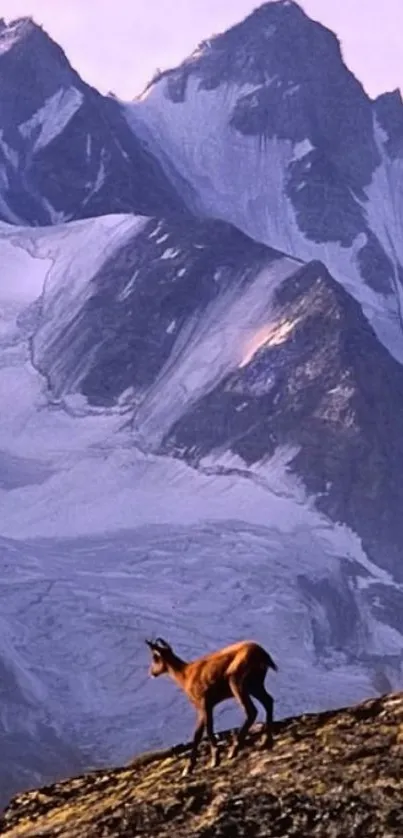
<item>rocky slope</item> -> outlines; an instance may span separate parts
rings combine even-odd
[[[199,466],[204,456],[229,450],[248,465],[272,456],[278,446],[289,446],[294,453],[288,467],[299,475],[321,509],[332,518],[346,523],[361,536],[365,549],[378,563],[387,567],[403,581],[403,570],[399,559],[403,534],[400,523],[403,498],[400,487],[403,464],[401,433],[403,418],[403,369],[379,342],[357,303],[331,278],[323,265],[313,262],[288,277],[275,292],[273,305],[265,325],[252,336],[237,370],[228,375],[187,410],[164,437],[163,446],[164,453],[180,455]]]
[[[178,838],[218,836],[316,836],[320,838],[394,838],[400,838],[403,830],[403,694],[392,694],[348,709],[284,720],[276,724],[274,751],[266,752],[258,749],[257,733],[252,735],[253,742],[232,762],[226,761],[227,735],[221,735],[222,763],[216,770],[207,768],[206,753],[191,779],[180,778],[186,746],[141,757],[125,768],[101,771],[15,797],[1,821],[3,838],[38,838],[43,835],[64,838],[107,838],[127,838],[138,835],[160,838],[174,835]]]

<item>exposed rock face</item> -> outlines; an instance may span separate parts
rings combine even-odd
[[[355,838],[358,834],[370,838],[400,838],[403,830],[402,794],[403,788],[403,694],[392,694],[349,709],[285,720],[276,724],[274,749],[270,752],[258,750],[256,737],[234,761],[226,761],[227,736],[220,737],[222,764],[216,769],[207,769],[207,750],[193,776],[187,780],[180,778],[186,745],[170,751],[146,755],[125,768],[100,772],[18,796],[7,809],[2,824],[4,838],[31,838],[46,835],[74,838],[108,836],[123,838],[139,835],[157,838],[175,835],[179,838],[220,836],[317,836],[321,838]]]
[[[302,477],[309,491],[316,496],[318,505],[332,518],[349,524],[363,538],[366,548],[383,564],[403,578],[399,555],[403,535],[401,515],[403,500],[401,481],[403,450],[401,431],[403,419],[403,370],[378,341],[358,305],[329,275],[323,265],[312,263],[285,281],[276,292],[274,309],[265,327],[258,332],[238,370],[229,375],[185,414],[164,438],[163,451],[186,457],[196,465],[207,454],[229,449],[250,465],[272,455],[280,444],[297,448],[289,466]]]
[[[0,219],[14,223],[46,224],[107,213],[128,211],[147,212],[181,211],[182,204],[167,181],[158,162],[147,152],[129,129],[114,98],[104,97],[83,82],[70,65],[61,48],[50,39],[44,31],[29,18],[22,18],[9,25],[0,21],[0,105],[1,109],[0,132]]]
[[[47,377],[56,397],[79,390],[95,405],[112,405],[126,389],[132,388],[136,402],[140,401],[163,368],[184,332],[205,319],[204,330],[209,328],[208,308],[228,294],[239,298],[264,268],[282,259],[282,255],[249,239],[236,229],[222,222],[172,219],[163,220],[140,218],[138,225],[102,264],[94,275],[85,274],[76,294],[73,283],[67,284],[63,274],[46,289],[38,328],[33,341],[33,356],[35,364]],[[291,271],[298,267],[298,263],[288,259]],[[267,301],[263,295],[259,306],[263,309]],[[190,341],[184,339],[183,355]],[[85,291],[81,300],[82,287]]]
[[[379,124],[386,133],[385,146],[391,159],[403,158],[403,107],[402,96],[399,89],[389,93],[384,93],[377,98],[374,103],[374,110]]]

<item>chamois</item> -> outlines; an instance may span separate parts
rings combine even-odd
[[[213,719],[213,709],[219,703],[227,699],[234,698],[241,706],[246,714],[246,720],[239,730],[229,755],[230,759],[234,757],[243,745],[247,734],[258,714],[251,696],[257,699],[264,707],[266,715],[264,743],[268,747],[272,747],[273,697],[265,690],[264,681],[268,668],[277,671],[277,667],[270,655],[264,648],[252,641],[241,641],[187,663],[175,654],[170,644],[161,638],[145,641],[152,653],[152,663],[149,671],[151,676],[156,677],[166,673],[182,688],[197,711],[197,722],[190,759],[184,771],[185,775],[193,770],[197,757],[198,748],[205,730],[211,747],[211,767],[218,765],[218,752],[214,734]]]

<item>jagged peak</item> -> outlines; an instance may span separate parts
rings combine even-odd
[[[258,6],[246,17],[229,28],[224,32],[216,34],[202,44],[218,45],[224,41],[239,36],[244,39],[246,31],[250,34],[253,29],[255,37],[264,43],[268,36],[276,35],[284,27],[288,30],[297,26],[305,27],[304,31],[319,31],[326,33],[338,44],[338,39],[334,32],[326,28],[323,24],[313,20],[295,0],[269,0]]]
[[[403,104],[402,95],[400,89],[395,90],[381,94],[373,102],[373,108],[378,122],[380,126],[386,133],[387,138],[386,147],[391,157],[402,156],[403,152]]]
[[[213,89],[223,83],[234,82],[238,84],[262,85],[271,82],[274,77],[279,76],[287,82],[306,80],[314,76],[321,77],[325,62],[328,74],[338,73],[340,65],[344,66],[339,40],[333,32],[308,16],[298,3],[293,0],[270,0],[256,7],[248,16],[225,31],[202,41],[191,55],[180,66],[156,74],[146,89],[165,78],[170,86],[169,94],[176,101],[182,100],[189,76],[196,75],[202,78],[202,86]]]
[[[76,83],[81,83],[78,74],[71,66],[67,57],[62,48],[48,33],[41,24],[36,22],[32,16],[24,16],[6,22],[4,18],[0,18],[0,59],[11,60],[14,66],[12,71],[9,66],[4,72],[10,85],[15,75],[15,62],[23,67],[27,65],[24,71],[31,76],[35,66],[34,77],[39,87],[43,82],[43,75],[47,74],[49,81],[61,72],[65,77],[74,77]],[[42,75],[42,79],[39,85],[39,79]]]
[[[41,27],[37,24],[31,16],[20,17],[7,22],[2,17],[0,20],[0,54],[8,51],[35,31],[43,31]]]
[[[245,19],[246,20],[259,16],[266,15],[281,15],[285,13],[288,14],[296,14],[300,17],[308,17],[302,7],[294,0],[265,0],[267,1],[256,6],[252,11]]]
[[[396,106],[403,106],[403,102],[402,93],[400,88],[396,88],[390,91],[386,91],[380,94],[373,100],[375,105],[376,106],[383,102],[387,102]]]
[[[26,15],[6,21],[4,17],[0,19],[0,31],[3,29],[10,31],[16,31],[21,32],[25,28],[29,27],[34,28],[42,28],[35,21],[32,15]]]

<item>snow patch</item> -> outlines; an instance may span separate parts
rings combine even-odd
[[[19,130],[21,134],[25,139],[30,140],[35,133],[35,137],[33,148],[34,152],[38,151],[51,143],[63,130],[81,106],[84,100],[84,94],[73,86],[65,89],[61,88],[57,92],[47,99],[42,107],[28,120],[19,126]]]
[[[91,157],[92,149],[92,138],[91,134],[87,134],[86,141],[86,156],[87,162],[90,161]]]
[[[294,148],[293,159],[295,161],[300,159],[304,157],[314,149],[314,147],[311,142],[308,138],[307,138],[295,144]]]
[[[118,300],[122,302],[129,297],[136,282],[140,270],[135,270],[131,278],[128,283],[122,291],[118,296]]]
[[[10,165],[15,169],[17,168],[19,163],[19,159],[17,151],[10,146],[4,139],[4,131],[0,129],[0,147],[2,150],[5,158]]]
[[[106,173],[104,158],[104,150],[102,151],[101,157],[97,174],[93,190],[94,195],[101,187],[105,181]]]
[[[171,248],[167,248],[161,256],[160,258],[163,260],[172,259],[177,257],[180,253],[180,249]]]

